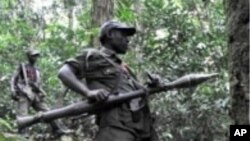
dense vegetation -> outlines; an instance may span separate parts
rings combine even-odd
[[[115,1],[115,5],[113,19],[119,20],[128,23],[137,27],[138,31],[136,36],[132,38],[131,45],[131,51],[124,58],[129,65],[138,75],[142,81],[145,81],[144,71],[147,70],[157,74],[167,82],[189,73],[203,73],[217,72],[220,74],[217,79],[193,88],[166,92],[153,97],[150,103],[153,112],[156,118],[156,128],[162,141],[173,141],[196,140],[203,141],[207,140],[212,141],[218,141],[227,140],[226,136],[228,127],[231,121],[228,115],[230,97],[229,96],[229,90],[226,40],[225,33],[225,18],[223,4],[223,0],[140,0],[136,1],[130,0],[124,0],[120,1]],[[1,62],[0,71],[0,87],[1,91],[0,108],[0,132],[15,132],[16,126],[14,122],[16,109],[15,104],[11,101],[10,96],[9,81],[13,72],[19,63],[25,60],[24,50],[30,47],[38,48],[41,52],[42,56],[38,63],[38,65],[42,73],[43,87],[49,94],[46,98],[46,102],[52,107],[57,107],[69,104],[83,99],[73,92],[63,95],[64,88],[57,78],[57,72],[64,60],[75,55],[85,48],[90,47],[90,43],[93,36],[98,36],[98,27],[91,25],[91,9],[92,5],[91,0],[73,0],[55,1],[47,2],[48,5],[42,7],[38,0],[36,3],[26,1],[12,0],[1,0],[0,5],[0,58]],[[87,120],[81,121],[81,126],[74,127],[81,136],[87,136],[92,137],[95,133],[96,127],[91,123],[92,117]],[[67,122],[72,119],[63,119]],[[45,125],[37,125],[40,127]]]

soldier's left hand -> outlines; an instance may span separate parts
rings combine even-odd
[[[158,75],[149,73],[150,72],[146,72],[146,73],[148,77],[149,81],[146,82],[146,86],[149,88],[153,88],[160,87],[162,84],[160,80],[160,77]]]

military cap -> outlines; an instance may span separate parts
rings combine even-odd
[[[40,54],[41,53],[37,50],[33,49],[28,49],[26,52],[27,55],[32,56],[39,56]]]
[[[131,27],[126,25],[123,23],[122,23],[115,21],[109,21],[105,22],[101,27],[100,30],[100,36],[99,38],[102,43],[104,39],[104,38],[106,35],[107,34],[113,29],[115,29],[119,30],[123,32],[128,36],[131,36],[135,34],[136,32],[136,31],[135,27]]]

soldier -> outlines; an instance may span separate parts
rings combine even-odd
[[[60,70],[58,75],[61,81],[68,87],[74,91],[88,98],[92,102],[96,102],[100,104],[105,101],[108,97],[110,95],[120,94],[130,92],[139,89],[145,89],[145,87],[139,83],[131,71],[118,56],[118,54],[125,54],[128,49],[128,45],[129,41],[128,37],[134,35],[137,30],[133,27],[129,27],[121,23],[114,21],[108,21],[102,25],[99,38],[103,47],[100,49],[87,49],[81,54],[72,59],[67,60]],[[147,97],[139,97],[141,98],[136,98],[124,103],[117,104],[112,107],[102,111],[97,114],[97,123],[99,126],[99,130],[95,141],[157,141],[158,139],[153,127],[153,121],[149,109],[147,101]],[[86,84],[81,82],[82,78],[86,80]]]
[[[11,91],[12,95],[11,95],[13,100],[17,101],[18,108],[17,113],[17,117],[27,116],[28,112],[28,108],[31,106],[32,107],[37,111],[46,111],[50,109],[44,104],[43,99],[46,95],[45,91],[41,88],[41,84],[40,73],[38,69],[35,66],[36,61],[40,54],[37,50],[32,49],[28,49],[26,53],[28,61],[28,63],[26,64],[20,64],[20,65],[16,72],[13,76],[11,80]],[[58,122],[53,121],[50,124],[52,128],[53,134],[54,132],[57,136],[58,135],[64,134],[70,131],[63,129],[62,129]],[[27,137],[27,133],[26,129],[18,129],[18,132],[23,135]]]

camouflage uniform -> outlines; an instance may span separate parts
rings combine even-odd
[[[17,100],[17,117],[21,117],[29,115],[28,114],[28,110],[30,106],[34,108],[34,110],[39,111],[48,111],[49,109],[47,105],[45,104],[43,100],[45,95],[39,90],[40,84],[40,73],[38,69],[34,66],[28,63],[26,64],[21,64],[12,78],[11,87],[15,88],[15,93],[12,93],[12,97],[16,102]],[[54,121],[50,123],[52,128],[53,132],[60,132],[61,128],[57,122]],[[26,84],[27,83],[28,83],[28,87],[32,88],[31,89],[31,93],[29,94],[23,92],[22,89]],[[39,55],[38,51],[32,50],[27,53],[27,55]],[[26,129],[19,129],[19,131],[18,132],[22,134],[26,134]],[[26,83],[25,80],[25,76],[24,78],[25,73],[27,78],[27,82]],[[25,72],[22,71],[26,70],[25,71]]]
[[[28,114],[28,109],[31,105],[36,111],[46,111],[50,109],[43,103],[43,94],[42,94],[34,88],[32,89],[31,87],[32,91],[32,99],[30,99],[25,95],[27,94],[22,93],[21,90],[18,90],[17,92],[18,98],[19,96],[17,103],[18,101],[18,116],[27,116]],[[26,72],[29,83],[33,83],[36,85],[39,83],[40,79],[39,73],[38,69],[28,64],[25,65],[26,71]],[[21,65],[18,69],[19,78],[21,79],[18,83],[17,85],[24,85],[25,85],[23,73],[21,67]],[[16,89],[20,89],[18,86],[16,88]]]
[[[110,92],[111,94],[124,93],[130,92],[139,89],[144,88],[136,79],[130,70],[127,66],[123,64],[122,60],[111,50],[104,48],[100,50],[92,49],[86,49],[83,53],[72,59],[67,60],[66,63],[76,70],[76,76],[80,79],[85,78],[87,86],[90,90],[99,89],[104,89]],[[102,111],[98,113],[97,118],[97,123],[100,128],[96,140],[101,141],[157,141],[158,139],[155,132],[153,128],[153,123],[147,103],[146,97],[142,97],[140,98],[135,98],[128,102],[119,104],[108,109]]]

